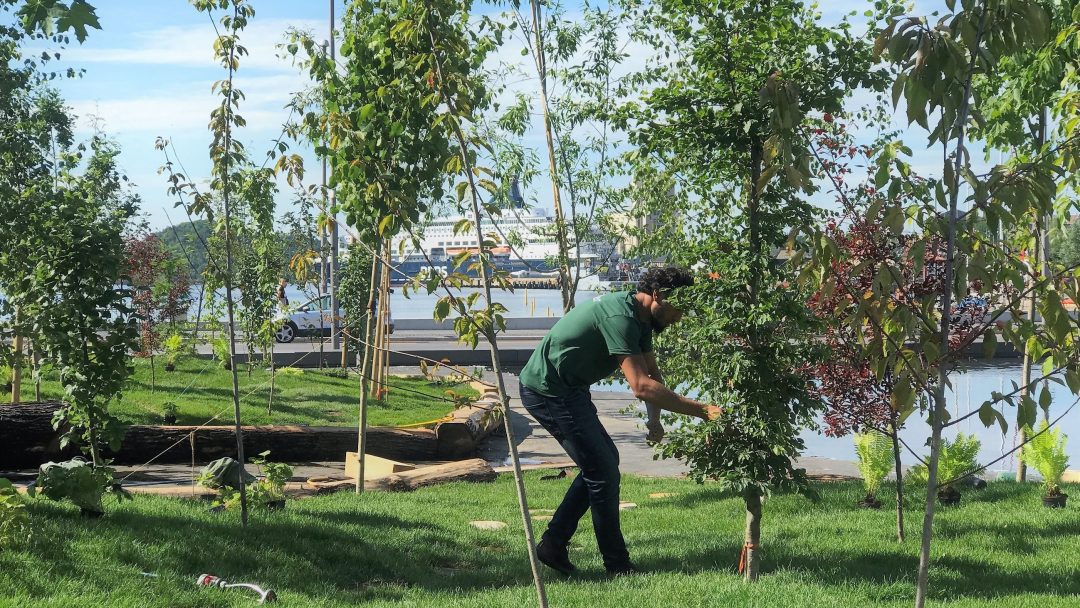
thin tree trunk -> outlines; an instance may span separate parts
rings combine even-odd
[[[346,323],[342,323],[342,330],[343,338],[341,341],[341,355],[340,366],[347,379],[349,374],[348,361],[348,335],[353,329]]]
[[[365,454],[367,434],[367,400],[370,383],[368,377],[372,360],[371,334],[375,303],[376,278],[380,255],[373,255],[369,287],[369,299],[367,304],[362,345],[363,353],[360,376],[360,391],[358,441],[358,471],[355,488],[356,494],[360,494],[364,491],[366,458]]]
[[[200,285],[200,292],[196,318],[194,328],[192,334],[192,340],[191,347],[193,356],[197,354],[198,337],[200,329],[201,317],[205,295],[205,277],[203,281]]]
[[[19,403],[21,400],[21,386],[22,374],[21,365],[23,346],[23,338],[20,333],[16,333],[13,346],[14,356],[12,364],[11,403]],[[17,306],[14,314],[16,331],[19,331],[21,320],[19,308]]]
[[[378,293],[375,304],[376,308],[374,316],[374,321],[372,363],[370,371],[370,377],[369,388],[371,399],[376,400],[380,399],[380,390],[381,386],[379,376],[382,368],[381,361],[383,347],[382,342],[382,276],[380,273],[379,282]]]
[[[42,401],[41,387],[41,354],[37,346],[37,341],[35,340],[32,344],[33,359],[35,388],[35,401],[40,402]]]
[[[388,390],[387,381],[389,373],[389,349],[390,287],[390,270],[384,273],[379,303],[379,324],[382,334],[380,345],[379,357],[380,367],[378,372],[379,376],[381,396],[384,401],[388,399]],[[389,264],[390,255],[390,242],[387,238],[385,258]]]
[[[238,375],[234,365],[235,357],[235,319],[232,287],[233,268],[232,232],[229,181],[229,157],[231,153],[231,127],[226,120],[224,128],[224,152],[221,158],[221,178],[223,207],[225,224],[226,269],[225,282],[231,381],[234,410],[234,424],[237,447],[237,459],[240,467],[239,482],[239,490],[241,501],[241,525],[246,528],[248,517],[248,506],[246,484],[244,477],[246,467],[241,422],[240,400],[238,382]],[[235,49],[230,54],[227,83],[229,90],[228,97],[223,104],[223,111],[228,114],[233,94],[233,74],[235,62]],[[239,17],[237,7],[234,5],[234,20]]]
[[[389,239],[385,239],[384,244],[384,266],[379,277],[375,337],[375,351],[373,357],[371,395],[377,400],[383,399],[385,391],[385,363],[388,358],[386,347],[387,314],[389,283]]]
[[[548,604],[545,587],[540,572],[540,567],[536,552],[536,546],[519,457],[513,433],[509,400],[506,392],[502,365],[494,327],[490,324],[483,328],[488,344],[504,421],[504,427],[513,466],[516,492],[525,533],[529,560],[539,607],[547,608]],[[487,305],[492,305],[492,293],[491,277],[488,271],[488,259],[485,253],[480,201],[465,136],[458,121],[453,120],[452,125],[470,189],[474,226],[478,239],[481,278]],[[429,10],[427,18],[430,44],[440,85],[439,89],[441,94],[446,82],[438,55],[438,49],[431,24],[431,14]],[[442,95],[452,115],[458,116],[453,98]]]
[[[531,14],[533,22],[534,44],[533,53],[538,72],[540,89],[540,102],[542,111],[546,144],[548,153],[550,177],[552,186],[556,231],[556,240],[559,251],[559,265],[560,287],[564,314],[574,306],[574,298],[571,290],[572,280],[570,269],[570,258],[566,222],[562,207],[556,162],[556,156],[547,93],[547,79],[546,58],[543,41],[542,28],[542,8],[539,0],[530,0]]]
[[[1048,234],[1041,217],[1037,217],[1031,224],[1032,231],[1036,245],[1031,253],[1030,273],[1034,274],[1041,271],[1043,280],[1050,275],[1039,263],[1048,264],[1048,251],[1043,251],[1044,245],[1043,240]],[[1032,358],[1026,347],[1022,365],[1022,372],[1020,397],[1021,401],[1033,393],[1030,386],[1031,376]],[[1027,300],[1027,318],[1034,323],[1037,305],[1035,291],[1033,288]],[[1020,450],[1017,454],[1017,470],[1016,479],[1021,482],[1026,481],[1027,467]],[[1045,141],[1046,117],[1045,110],[1040,116],[1040,125],[1037,140],[1037,144],[1040,151]],[[1027,442],[1027,428],[1020,424],[1018,407],[1017,425],[1019,446]],[[1038,279],[1032,276],[1028,287],[1033,286]]]
[[[965,128],[969,113],[972,81],[986,20],[986,1],[979,3],[980,18],[966,76],[963,100],[955,124],[960,125],[956,148],[954,152],[954,178],[951,186],[945,259],[945,275],[941,299],[940,352],[945,357],[949,352],[950,314],[952,303],[957,215],[961,165],[966,154],[965,143]],[[926,505],[922,532],[915,604],[916,608],[924,608],[927,594],[930,554],[937,487],[937,471],[940,454],[940,446],[946,406],[945,389],[948,379],[949,367],[946,360],[939,364],[937,385],[935,389],[931,415],[932,420],[931,449],[928,471]]]
[[[272,407],[276,378],[276,367],[274,359],[274,350],[273,341],[270,344],[270,359],[271,379],[267,410],[268,416],[272,414]]]
[[[899,431],[895,421],[896,416],[895,413],[890,438],[892,443],[896,483],[896,512],[897,540],[901,543],[905,541],[904,511],[903,502],[904,497],[903,488],[903,478],[899,439],[898,435]]]
[[[760,534],[762,510],[761,496],[756,490],[749,490],[744,496],[746,515],[745,535],[744,546],[740,562],[740,566],[745,582],[755,582],[759,576],[760,560]]]
[[[758,267],[758,272],[752,272],[749,288],[750,306],[756,305],[760,278],[763,272],[760,259],[762,247],[760,234],[759,217],[760,190],[759,185],[763,152],[761,143],[756,140],[751,143],[750,156],[750,179],[747,211],[751,264]],[[761,494],[754,490],[748,490],[744,496],[746,511],[746,521],[743,550],[740,565],[746,583],[757,581],[760,562],[760,531],[762,511]],[[757,351],[760,347],[757,331],[752,328],[749,337],[751,350]]]

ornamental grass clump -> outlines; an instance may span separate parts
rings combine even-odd
[[[942,441],[937,473],[938,484],[937,489],[937,497],[944,505],[954,505],[959,502],[961,494],[955,486],[960,479],[967,474],[978,469],[977,457],[981,448],[981,442],[973,435],[958,433],[953,440],[943,439]],[[912,467],[909,477],[914,481],[925,484],[928,480],[928,470],[926,465],[921,464]]]
[[[893,465],[892,445],[885,435],[874,431],[854,434],[854,440],[859,470],[867,496],[858,505],[868,508],[880,508],[881,504],[876,495]]]
[[[1065,451],[1067,436],[1062,433],[1060,428],[1049,429],[1048,421],[1043,420],[1034,433],[1028,427],[1027,434],[1032,438],[1022,449],[1023,460],[1038,471],[1043,478],[1044,504],[1049,507],[1064,507],[1067,495],[1062,492],[1060,486],[1062,477],[1068,465],[1069,459]]]

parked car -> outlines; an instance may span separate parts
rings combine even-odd
[[[290,343],[297,337],[331,337],[333,322],[333,317],[331,313],[331,299],[328,294],[308,301],[297,308],[282,315],[282,322],[275,335],[276,341],[280,343]],[[394,321],[391,314],[388,325],[389,334],[394,332]],[[338,312],[338,317],[343,319],[345,314],[343,309],[339,307]]]

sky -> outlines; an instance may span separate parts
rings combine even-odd
[[[62,63],[86,70],[81,78],[61,80],[56,86],[79,117],[79,137],[87,138],[99,127],[121,145],[120,167],[135,184],[152,230],[167,227],[184,219],[182,209],[174,209],[175,200],[166,193],[166,177],[157,173],[165,158],[155,147],[157,137],[169,138],[190,179],[205,180],[210,171],[207,150],[211,137],[207,129],[209,112],[219,103],[210,86],[225,74],[213,58],[212,45],[215,35],[210,18],[194,9],[187,0],[93,0],[103,29],[91,31],[84,45],[73,44],[62,52]],[[278,136],[289,112],[285,107],[293,93],[304,88],[307,80],[286,60],[278,58],[276,46],[290,27],[314,31],[319,39],[328,37],[329,0],[250,0],[257,13],[240,36],[250,55],[243,58],[234,83],[246,95],[239,112],[249,123],[236,134],[254,158],[260,158]],[[820,7],[824,23],[834,23],[852,10],[863,11],[872,6],[871,0],[831,0]],[[915,166],[926,165],[927,173],[936,173],[940,167],[940,153],[926,154],[916,152]],[[550,207],[550,190],[541,180],[528,195],[540,207]],[[546,158],[540,126],[535,125],[525,140]],[[305,155],[309,181],[319,177],[319,165],[310,150],[299,150]],[[943,0],[915,2],[914,14],[924,14],[943,7]],[[280,185],[279,214],[289,209],[288,186]],[[523,61],[517,49],[509,49],[496,60]],[[340,19],[345,1],[337,0],[335,10]],[[536,84],[527,80],[516,85],[528,90]],[[913,150],[926,139],[912,138]],[[852,106],[869,101],[865,96],[852,102]]]

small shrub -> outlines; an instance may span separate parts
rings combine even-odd
[[[1022,447],[1022,458],[1030,466],[1036,469],[1043,478],[1044,495],[1048,497],[1056,496],[1061,494],[1060,486],[1061,478],[1069,463],[1069,459],[1065,451],[1067,436],[1062,433],[1060,428],[1048,429],[1048,422],[1044,420],[1040,424],[1034,434],[1029,427],[1026,432],[1033,438]]]
[[[300,377],[304,376],[305,372],[303,369],[292,367],[280,367],[282,368],[277,368],[276,372],[279,376],[296,377]]]
[[[452,373],[441,376],[438,372],[441,367],[446,366],[449,370],[450,363],[450,359],[444,359],[440,362],[429,364],[425,361],[420,361],[420,369],[426,380],[433,385],[438,387],[455,386],[468,383],[473,379],[468,376],[460,373]],[[474,368],[474,377],[479,378],[482,373],[482,368]]]
[[[27,540],[30,534],[30,524],[26,509],[25,501],[9,479],[0,478],[0,549],[15,546]]]
[[[54,501],[66,499],[78,506],[84,515],[99,517],[104,513],[102,499],[105,493],[114,493],[120,498],[130,497],[113,479],[114,470],[106,466],[95,466],[78,457],[69,461],[57,463],[51,462],[41,465],[38,478],[30,487],[29,492],[32,497],[41,494]]]
[[[178,362],[185,348],[183,336],[179,333],[175,332],[165,338],[163,345],[166,371],[172,371]]]
[[[12,377],[13,371],[11,367],[5,364],[0,364],[0,392],[6,392],[12,390]]]
[[[938,484],[944,484],[978,467],[977,458],[982,443],[973,435],[958,433],[954,440],[943,439],[939,458],[938,471]],[[921,464],[911,467],[909,479],[916,483],[928,483],[928,470],[926,465]]]
[[[215,359],[222,365],[224,369],[231,369],[231,358],[229,341],[227,337],[223,336],[216,339],[212,342],[212,346]]]
[[[178,413],[178,408],[177,404],[171,401],[165,401],[162,406],[162,413],[163,419],[166,424],[173,424],[176,422]]]
[[[328,368],[318,372],[329,378],[346,379],[349,377],[347,369],[337,368]]]
[[[878,432],[870,431],[854,435],[854,440],[860,473],[868,499],[875,499],[881,484],[892,468],[893,462],[891,444],[887,437]]]
[[[245,471],[244,478],[248,493],[249,504],[259,507],[268,507],[285,499],[284,489],[286,482],[292,477],[293,471],[292,467],[283,463],[273,463],[266,460],[270,452],[266,451],[251,459],[251,463],[260,467],[263,477],[259,479]],[[239,482],[241,468],[236,460],[227,457],[214,461],[206,466],[197,480],[199,484],[218,492],[218,500],[214,503],[228,509],[240,506]]]
[[[270,451],[265,451],[252,459],[252,463],[259,467],[264,477],[253,485],[252,498],[254,504],[265,505],[285,499],[284,489],[286,484],[293,474],[293,470],[290,465],[283,463],[275,463],[267,461]]]

